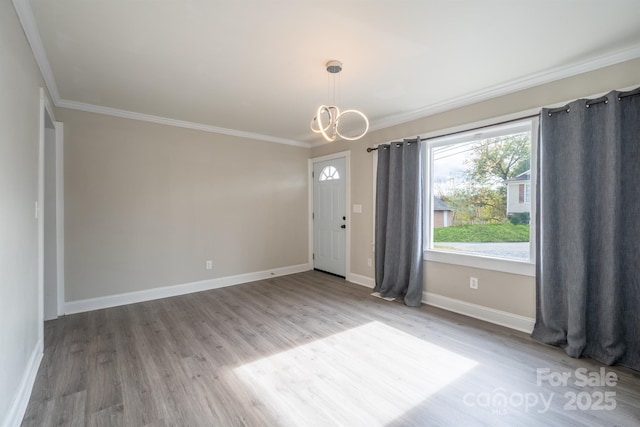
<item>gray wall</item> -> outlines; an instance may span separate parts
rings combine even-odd
[[[372,155],[365,151],[368,146],[445,129],[550,105],[583,97],[640,84],[640,59],[579,75],[450,111],[369,133],[361,140],[351,142],[343,141],[312,148],[312,158],[345,150],[352,150],[352,204],[363,204],[363,213],[352,215],[351,272],[373,278],[373,268],[367,266],[367,258],[373,258],[373,168]],[[535,318],[535,279],[532,277],[426,261],[424,289],[428,292],[528,317]],[[469,276],[479,277],[480,289],[476,291],[469,289]]]
[[[37,199],[40,92],[39,88],[44,86],[38,69],[14,9],[10,1],[1,1],[0,6],[0,330],[0,425],[4,424],[16,398],[23,378],[28,372],[28,363],[38,345],[38,269],[37,222],[34,217],[34,203]]]
[[[65,123],[65,296],[67,301],[74,301],[303,264],[307,264],[307,161],[310,149],[246,139],[66,109],[56,109],[56,119]],[[205,270],[205,260],[213,260],[213,270]]]

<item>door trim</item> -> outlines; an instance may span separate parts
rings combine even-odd
[[[341,158],[345,158],[345,193],[346,221],[345,252],[345,277],[347,281],[351,275],[351,180],[351,168],[350,164],[351,150],[345,151],[308,159],[308,240],[309,244],[308,249],[308,261],[310,269],[314,268],[313,252],[314,246],[313,220],[312,215],[314,208],[314,196],[313,189],[314,179],[312,175],[314,164],[319,162]]]
[[[57,316],[64,315],[64,275],[64,207],[63,138],[63,124],[55,120],[52,106],[43,88],[40,88],[40,111],[38,157],[38,190],[37,211],[38,243],[38,294],[39,316],[38,322],[39,328],[39,340],[44,340],[44,181],[45,129],[49,120],[53,125],[55,140],[55,165],[56,183],[55,194],[56,216],[56,254]]]

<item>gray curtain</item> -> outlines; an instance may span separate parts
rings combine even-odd
[[[376,202],[375,247],[376,252],[375,283],[374,291],[379,292],[384,297],[403,298],[407,306],[420,306],[422,298],[423,268],[422,254],[423,230],[423,199],[421,142],[414,140],[378,146]]]
[[[573,102],[561,111],[545,109],[541,112],[538,172],[537,231],[537,295],[536,322],[532,337],[542,342],[563,347],[570,357],[587,356],[606,364],[621,364],[640,371],[640,317],[638,313],[640,298],[640,97],[635,93],[623,93],[614,91],[599,99],[590,101],[583,99]]]

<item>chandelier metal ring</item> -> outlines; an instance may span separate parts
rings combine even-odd
[[[340,114],[339,110],[337,106],[333,106],[321,105],[318,109],[316,114],[311,121],[310,125],[311,129],[314,133],[322,133],[322,129],[326,132],[331,126],[334,120],[333,117]],[[325,112],[328,115],[329,119],[326,127],[321,127],[322,120],[318,118]],[[338,111],[334,114],[332,113],[333,109],[334,110]],[[317,128],[313,125],[317,123]]]
[[[343,139],[353,141],[361,138],[368,132],[369,126],[369,122],[366,116],[361,112],[357,110],[346,110],[339,114],[336,120],[336,124],[335,129],[337,135]],[[365,128],[363,132],[357,136],[352,137],[348,137],[340,133],[338,128],[340,116],[341,117],[346,115],[350,113],[355,114],[361,116],[363,119],[365,124]]]
[[[336,105],[325,105],[320,106],[317,110],[316,114],[312,119],[310,123],[311,130],[315,133],[319,133],[329,142],[333,142],[339,137],[342,139],[352,141],[362,138],[369,131],[369,122],[365,114],[357,110],[352,109],[341,112]],[[359,116],[364,120],[364,131],[360,134],[356,136],[346,136],[339,131],[340,118],[349,114]],[[339,74],[342,69],[342,62],[335,60],[327,62],[326,67],[327,72],[331,75]],[[334,89],[334,98],[333,102],[335,102],[335,76],[333,81]],[[326,114],[326,124],[323,118]]]
[[[360,111],[351,109],[341,112],[337,106],[331,105],[321,105],[318,109],[316,114],[313,118],[310,125],[311,129],[314,133],[321,133],[326,140],[332,142],[334,141],[339,137],[345,140],[353,141],[361,138],[368,132],[369,126],[369,122],[366,116]],[[351,137],[340,133],[339,128],[340,118],[349,114],[354,114],[361,117],[364,121],[365,126],[363,132],[356,136]],[[329,118],[325,127],[322,118],[325,113]],[[327,132],[332,129],[331,135]]]

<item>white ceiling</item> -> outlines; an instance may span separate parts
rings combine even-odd
[[[288,143],[311,143],[319,140],[309,129],[309,122],[319,104],[328,103],[328,75],[323,65],[332,58],[345,63],[340,78],[340,108],[358,108],[369,116],[374,129],[420,117],[441,110],[628,59],[640,56],[640,0],[460,0],[456,1],[416,0],[325,0],[321,1],[281,0],[13,0],[56,105],[121,115],[133,112],[144,118],[165,118],[231,134],[252,134],[257,138]]]

